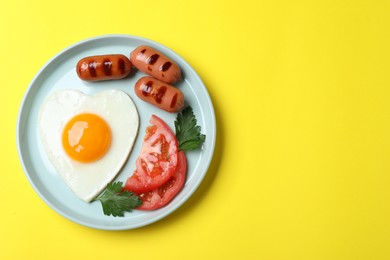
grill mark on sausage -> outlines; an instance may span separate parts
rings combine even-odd
[[[144,49],[140,51],[137,55],[137,59],[139,60],[143,60],[144,52],[145,54],[146,49]]]
[[[163,72],[167,70],[171,67],[172,63],[168,61],[166,62],[161,66],[160,65],[160,70],[163,71]]]
[[[154,96],[156,102],[160,104],[162,101],[163,96],[164,96],[167,89],[167,87],[165,86],[160,87],[157,91],[157,92]]]
[[[156,102],[156,103],[160,104],[162,102],[162,98],[163,98],[166,92],[167,88],[166,86],[162,86],[156,90],[154,89],[153,88],[153,81],[150,80],[148,81],[142,85],[142,94],[147,97],[150,96],[152,96]],[[175,102],[176,104],[176,101]]]
[[[97,77],[96,70],[96,62],[94,61],[90,61],[88,65],[88,70],[91,77]]]
[[[149,81],[143,85],[143,87],[142,92],[144,96],[149,96],[152,90],[153,82],[151,81]]]
[[[177,101],[177,98],[178,94],[177,93],[173,96],[170,106],[172,109],[175,105]]]
[[[104,59],[103,62],[103,69],[104,73],[106,76],[110,76],[112,74],[111,69],[112,65],[112,61],[111,61],[108,59]]]
[[[159,56],[158,54],[153,54],[155,55],[150,56],[147,61],[148,64],[152,65],[158,60]]]
[[[125,69],[126,71],[125,66],[125,62],[124,60],[120,58],[118,61],[118,67],[122,76],[124,74],[126,73]]]

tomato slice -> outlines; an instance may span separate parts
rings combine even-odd
[[[136,193],[140,198],[144,202],[136,209],[143,210],[152,210],[160,208],[164,206],[170,202],[177,194],[181,190],[184,185],[186,176],[187,165],[185,153],[181,150],[178,155],[178,164],[175,172],[168,181],[161,186],[154,190],[142,193]]]
[[[132,176],[128,178],[124,188],[135,193],[140,193],[154,190],[168,181],[174,173],[177,166],[178,144],[176,137],[170,128],[163,120],[153,114],[150,120],[151,126],[147,126],[143,145],[139,156],[136,163],[136,169]]]

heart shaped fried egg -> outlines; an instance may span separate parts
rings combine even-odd
[[[49,160],[67,185],[80,199],[89,202],[97,196],[117,175],[127,160],[131,151],[137,135],[139,126],[139,117],[136,107],[130,97],[123,91],[113,89],[100,92],[92,97],[76,90],[60,90],[49,95],[43,103],[39,115],[39,130],[42,143]]]

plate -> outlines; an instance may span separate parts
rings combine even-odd
[[[204,84],[192,67],[180,56],[168,48],[152,40],[130,35],[106,35],[85,40],[72,45],[59,53],[44,65],[31,82],[24,96],[19,112],[17,126],[17,142],[19,157],[26,175],[30,183],[39,196],[53,209],[61,215],[70,220],[82,225],[97,229],[110,230],[124,230],[138,228],[155,222],[170,214],[184,203],[195,191],[202,181],[210,165],[214,150],[216,137],[216,126],[214,109],[210,97]],[[186,183],[181,192],[165,207],[152,211],[142,211],[136,210],[126,213],[124,217],[104,216],[100,202],[85,203],[75,196],[66,185],[48,160],[41,143],[38,131],[38,114],[42,103],[49,94],[60,89],[77,89],[89,95],[108,89],[119,89],[127,93],[133,100],[138,110],[140,118],[139,132],[132,152],[128,160],[115,180],[125,182],[135,169],[135,162],[140,152],[146,127],[150,124],[149,120],[152,114],[156,114],[161,118],[174,130],[175,113],[168,113],[140,100],[135,94],[133,90],[135,82],[144,74],[139,71],[133,72],[126,79],[98,82],[86,82],[79,79],[75,70],[75,66],[80,59],[86,56],[117,53],[129,56],[130,52],[140,45],[148,45],[165,54],[177,63],[182,71],[183,79],[174,85],[184,92],[186,105],[190,105],[206,138],[202,150],[187,152],[188,167]]]

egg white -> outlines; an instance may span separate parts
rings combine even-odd
[[[122,91],[113,89],[100,92],[93,96],[89,96],[77,90],[61,90],[53,93],[46,98],[40,110],[39,117],[39,129],[41,141],[49,159],[58,173],[73,192],[82,200],[89,202],[93,199],[105,188],[108,183],[112,181],[119,172],[128,158],[138,133],[139,123],[139,116],[136,107],[130,97]],[[108,123],[112,134],[110,147],[106,154],[100,159],[96,161],[88,163],[84,163],[78,162],[70,158],[66,153],[62,144],[62,135],[63,129],[67,122],[73,117],[78,114],[87,112],[95,114],[101,117]]]

